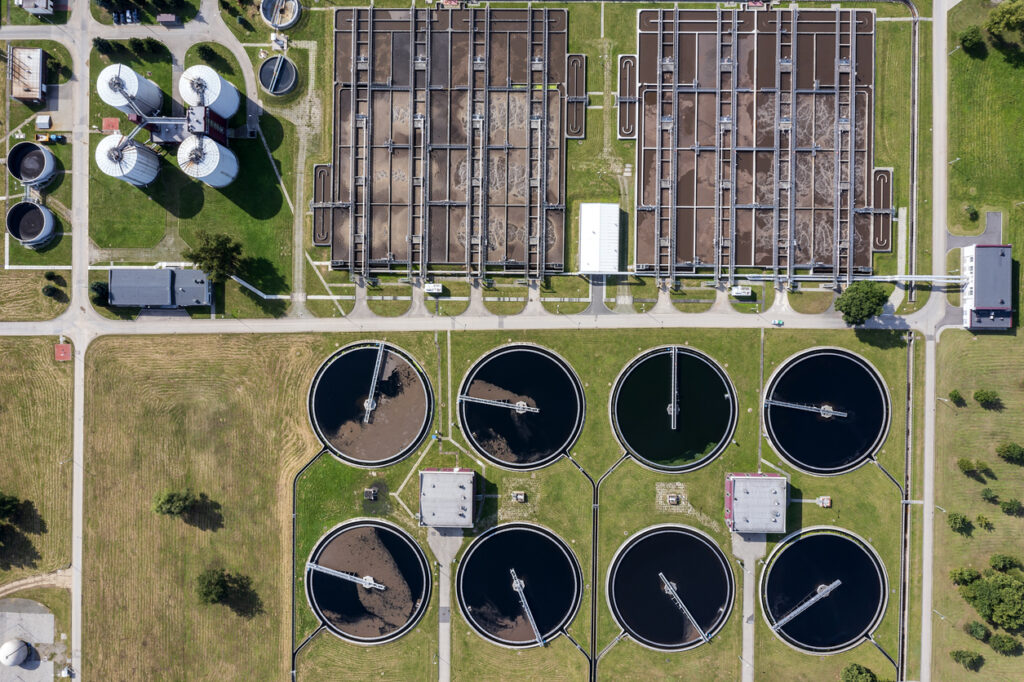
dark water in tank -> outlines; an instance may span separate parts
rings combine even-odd
[[[847,417],[823,417],[816,413],[769,405],[765,412],[778,448],[806,469],[825,473],[854,466],[872,453],[887,426],[888,413],[881,389],[869,369],[851,357],[830,352],[823,352],[798,358],[778,376],[770,395],[770,399],[816,406],[827,404],[836,410],[847,412]]]
[[[623,380],[616,397],[614,409],[620,433],[628,446],[634,453],[656,465],[668,467],[685,466],[715,451],[728,436],[734,420],[733,401],[728,384],[709,363],[700,357],[680,351],[677,355],[678,407],[677,428],[672,431],[669,407],[671,400],[671,352],[666,352],[643,358]]]
[[[557,632],[574,612],[579,600],[579,567],[565,553],[556,540],[531,529],[514,528],[493,534],[482,539],[460,568],[459,597],[467,617],[487,634],[502,639],[528,644],[534,641],[517,594],[512,588],[511,568],[525,584],[525,594],[540,632],[546,639]],[[520,626],[513,628],[509,625],[518,620]]]
[[[662,573],[673,584],[680,598],[704,631],[710,635],[722,625],[733,595],[732,579],[718,553],[704,541],[685,531],[654,531],[635,541],[619,555],[610,588],[613,602],[619,621],[631,635],[653,646],[675,648],[700,640],[700,635],[663,589],[658,573]]]
[[[365,413],[364,403],[369,393],[378,352],[377,346],[369,346],[347,352],[337,357],[323,370],[313,396],[313,417],[324,434],[335,433],[345,423],[362,420]],[[404,389],[396,372],[392,372],[387,380],[379,380],[376,388],[377,402],[383,397],[395,397]]]
[[[519,395],[529,405],[539,408],[539,413],[518,413],[514,410],[485,405],[461,402],[460,409],[464,426],[478,446],[491,457],[513,465],[534,465],[561,454],[580,429],[581,405],[575,382],[556,359],[531,349],[514,349],[485,359],[473,375],[465,392],[473,396],[484,397],[477,384],[481,382],[503,389],[512,401]]]
[[[341,621],[354,622],[372,616],[360,601],[358,591],[365,589],[354,583],[317,571],[311,571],[309,580],[314,600],[322,611],[338,614]],[[374,528],[377,538],[390,554],[414,598],[421,599],[425,592],[425,576],[419,555],[409,543],[395,532],[382,528]],[[410,606],[414,618],[417,611]],[[346,570],[342,565],[338,570]]]
[[[796,644],[823,649],[839,648],[863,636],[871,625],[882,602],[884,588],[874,558],[853,539],[823,533],[802,537],[783,550],[772,565],[765,584],[766,602],[773,622],[783,618],[821,585],[841,580],[840,586],[782,628],[780,632]]]

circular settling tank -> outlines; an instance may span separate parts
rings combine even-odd
[[[431,584],[430,572],[425,554],[408,533],[391,524],[375,520],[359,520],[346,523],[326,534],[315,547],[308,561],[305,576],[305,588],[310,607],[323,624],[337,636],[350,641],[366,644],[377,644],[397,639],[415,626],[428,606]]]
[[[278,55],[267,59],[260,66],[258,70],[258,77],[261,87],[271,95],[280,96],[292,91],[296,86],[298,79],[298,72],[294,63],[286,57]]]
[[[459,390],[459,416],[461,427],[476,451],[499,466],[516,469],[538,468],[548,464],[568,449],[579,434],[584,420],[585,398],[579,379],[566,362],[550,351],[533,345],[517,344],[496,349],[477,362],[466,375]]]
[[[790,645],[810,653],[825,654],[838,653],[857,645],[876,628],[885,611],[888,585],[884,567],[874,550],[862,539],[845,530],[828,527],[817,527],[799,531],[784,539],[768,557],[761,581],[762,611],[769,625],[777,635]]]
[[[736,424],[736,396],[729,378],[720,366],[701,352],[680,346],[670,346],[647,351],[632,361],[619,376],[612,395],[611,406],[612,421],[618,439],[627,450],[647,465],[661,470],[679,472],[697,468],[709,462],[728,445]]]
[[[55,158],[52,152],[34,142],[22,141],[11,147],[7,157],[7,166],[12,177],[26,185],[33,186],[40,186],[46,184],[53,176],[57,170]]]
[[[734,578],[726,557],[710,538],[699,531],[683,526],[670,525],[650,528],[632,537],[619,548],[610,566],[608,600],[615,619],[631,637],[644,646],[661,650],[682,650],[694,647],[713,637],[726,623],[732,608],[735,587]]]
[[[460,609],[471,626],[483,637],[495,643],[511,647],[529,647],[540,645],[530,619],[545,643],[570,624],[577,611],[581,600],[582,574],[577,560],[567,545],[558,537],[542,527],[526,524],[508,524],[493,528],[479,537],[469,546],[459,566],[456,577],[457,593]]]
[[[298,0],[262,0],[260,4],[261,10],[261,16],[266,23],[272,28],[277,29],[287,29],[295,25],[301,14],[301,6]]]
[[[382,466],[393,463],[413,452],[423,440],[430,426],[433,412],[431,387],[425,374],[408,354],[393,345],[382,342],[359,342],[343,348],[326,360],[315,375],[309,394],[309,412],[313,429],[324,444],[340,459],[358,466]]]
[[[799,354],[787,360],[770,378],[765,394],[764,421],[768,436],[775,450],[797,468],[814,475],[834,475],[849,471],[859,466],[876,453],[887,436],[890,417],[890,404],[888,392],[879,374],[870,363],[854,353],[837,348],[817,348]]]
[[[30,201],[22,201],[13,205],[8,211],[6,218],[6,227],[9,234],[23,245],[33,248],[38,248],[49,242],[55,235],[53,213],[47,208]]]

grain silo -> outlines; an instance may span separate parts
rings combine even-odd
[[[32,201],[20,201],[12,206],[8,211],[6,217],[6,227],[9,234],[23,245],[32,248],[38,248],[49,242],[55,234],[55,222],[53,214],[49,209]]]
[[[120,134],[113,134],[104,137],[97,146],[94,158],[100,170],[109,176],[117,178],[136,186],[146,186],[155,179],[159,170],[159,158],[152,150]]]
[[[238,91],[235,86],[223,79],[215,70],[208,66],[199,64],[189,67],[182,74],[179,80],[179,91],[185,106],[205,106],[224,119],[230,119],[238,109],[240,98]]]
[[[34,142],[25,141],[15,144],[8,153],[7,166],[11,176],[25,185],[37,188],[41,187],[50,181],[56,172],[56,160],[52,152],[44,147]]]
[[[111,64],[101,71],[96,84],[97,92],[105,103],[116,108],[126,114],[140,113],[147,116],[155,114],[161,109],[163,101],[163,93],[155,83],[140,75],[129,66],[122,64]],[[132,102],[138,109],[133,108]]]
[[[206,136],[192,135],[184,140],[179,147],[177,156],[179,165],[186,174],[216,188],[225,187],[237,178],[239,167],[237,157],[226,147]]]

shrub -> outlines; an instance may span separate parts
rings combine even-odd
[[[41,291],[44,296],[51,298],[55,298],[58,294],[59,290],[55,287],[51,285],[47,285],[42,287]]]
[[[987,531],[992,531],[994,528],[994,524],[987,516],[983,515],[978,515],[976,521],[978,526]]]
[[[106,303],[106,301],[108,294],[108,286],[107,282],[97,281],[90,284],[90,292],[94,295],[94,299],[98,302]]]
[[[950,529],[959,534],[965,534],[969,533],[971,526],[971,522],[964,514],[956,512],[952,512],[947,515],[947,519]]]
[[[159,514],[175,516],[181,516],[193,509],[198,501],[198,499],[189,489],[182,491],[166,491],[159,493],[154,497],[153,504],[153,511]]]
[[[1017,630],[1024,626],[1024,582],[1010,574],[996,572],[964,585],[959,588],[961,595],[986,620],[1007,630]]]
[[[950,401],[957,406],[964,406],[966,403],[966,401],[961,393],[956,389],[952,389],[948,395]]]
[[[842,670],[840,678],[842,682],[877,682],[877,677],[874,672],[862,665],[855,663],[851,663]]]
[[[56,273],[53,271],[46,271],[44,274],[44,279],[51,282],[55,281],[57,277]]]
[[[962,474],[969,476],[974,476],[979,472],[973,460],[966,458],[958,458],[957,465]]]
[[[223,569],[212,568],[204,571],[197,577],[197,593],[201,603],[208,604],[213,604],[222,602],[227,596],[229,589],[229,574]]]
[[[872,317],[881,314],[884,305],[888,298],[884,289],[877,282],[859,281],[848,286],[837,299],[835,305],[836,310],[842,313],[844,322],[849,325],[858,325],[862,324]]]
[[[991,636],[989,644],[996,652],[1006,656],[1020,654],[1021,644],[1011,635],[1003,633],[998,633]]]
[[[970,55],[976,55],[983,51],[985,47],[984,37],[981,28],[977,25],[971,25],[959,34],[959,42],[965,52]]]
[[[991,503],[996,503],[998,500],[998,495],[991,488],[985,487],[981,492],[981,496],[984,501]]]
[[[963,625],[964,632],[970,636],[980,641],[987,642],[991,634],[990,630],[983,624],[977,621],[971,621]]]
[[[1017,443],[1005,442],[996,447],[996,454],[1001,458],[1008,462],[1016,464],[1024,464],[1024,448]]]
[[[998,407],[1000,403],[1000,399],[998,395],[994,390],[986,389],[977,389],[973,395],[974,399],[984,408],[989,409]]]
[[[979,217],[979,213],[976,207],[969,205],[964,208],[964,210],[971,222],[977,221]]]
[[[1005,554],[995,554],[990,557],[989,564],[996,571],[1004,572],[1021,565],[1018,559],[1012,556]]]
[[[950,652],[952,659],[956,662],[962,665],[967,669],[973,671],[978,671],[983,663],[983,657],[977,652],[965,650],[955,650]]]
[[[967,567],[952,569],[950,573],[950,578],[953,583],[957,585],[967,585],[981,578],[980,572],[972,568]]]
[[[1007,515],[1016,516],[1020,515],[1024,507],[1018,499],[1013,498],[1011,499],[1002,501],[999,504],[1001,511]]]
[[[207,45],[203,44],[197,48],[197,54],[200,59],[205,62],[210,62],[216,60],[217,54],[214,49]]]

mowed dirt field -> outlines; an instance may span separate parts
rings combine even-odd
[[[49,320],[66,310],[67,303],[58,302],[41,294],[42,287],[48,284],[41,271],[11,270],[0,269],[0,321]],[[66,281],[68,274],[61,273]]]
[[[0,585],[31,575],[52,571],[70,564],[71,435],[73,363],[57,363],[54,359],[54,338],[44,337],[0,338],[0,431],[3,435],[3,446],[0,450],[0,491],[31,503],[3,532],[4,551],[0,556]]]
[[[278,336],[190,337],[102,338],[89,347],[87,359],[85,530],[83,639],[89,653],[82,670],[89,679],[258,680],[285,679],[289,668],[291,481],[298,468],[320,450],[307,421],[306,398],[309,383],[319,363],[333,350],[340,337]],[[263,610],[248,618],[222,605],[200,605],[195,592],[196,575],[212,565],[251,576]],[[156,515],[149,507],[156,491],[189,487],[219,505],[198,523]]]

